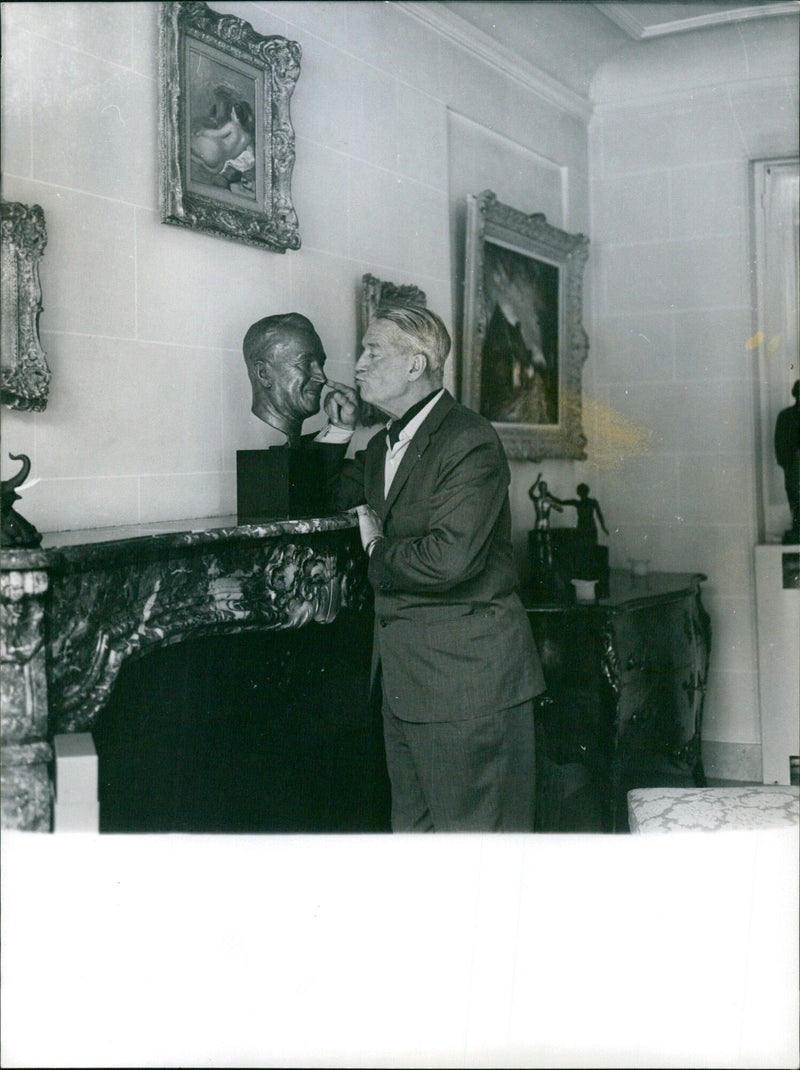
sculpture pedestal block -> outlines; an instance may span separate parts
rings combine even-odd
[[[327,515],[326,498],[325,457],[322,451],[311,448],[297,448],[286,446],[278,446],[262,450],[237,450],[237,511],[239,524],[259,523],[273,519],[297,519]]]

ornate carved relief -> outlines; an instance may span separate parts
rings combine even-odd
[[[49,829],[50,803],[47,763],[51,760],[50,733],[90,729],[110,693],[123,662],[162,645],[176,643],[191,636],[225,632],[296,629],[312,622],[330,624],[342,610],[362,611],[368,604],[369,594],[364,557],[354,520],[346,516],[181,533],[65,547],[59,550],[4,550],[0,607],[2,630],[2,714],[3,822],[6,827]]]
[[[52,749],[48,744],[41,743],[24,746],[9,746],[3,748],[0,770],[0,791],[2,799],[2,827],[33,831],[50,831],[52,816],[52,804],[53,792],[48,773],[48,764],[52,758]]]
[[[49,585],[46,570],[33,568],[0,572],[0,701],[2,712],[2,747],[0,751],[0,769],[2,785],[2,827],[49,830],[52,798],[47,766],[53,755],[47,740],[48,714],[44,620],[44,600]],[[31,564],[43,564],[43,554],[31,555]]]
[[[152,562],[112,562],[108,566],[73,572],[54,582],[51,613],[52,655],[49,666],[51,703],[58,731],[86,730],[107,699],[123,661],[157,646],[181,641],[189,636],[225,631],[286,629],[333,621],[341,609],[362,603],[363,568],[356,569],[353,543],[344,554],[334,546],[320,547],[279,540],[265,544],[223,543],[206,552],[188,551]]]
[[[44,213],[41,207],[0,201],[0,226],[2,257],[1,291],[2,295],[2,339],[0,367],[2,371],[2,403],[13,409],[27,411],[43,411],[46,406],[51,375],[39,338],[38,323],[42,307],[39,266],[47,241]]]
[[[0,665],[2,669],[0,680],[0,696],[2,700],[2,725],[3,741],[19,743],[43,737],[47,727],[47,697],[45,671],[44,630],[44,597],[48,588],[48,578],[44,570],[0,572]]]

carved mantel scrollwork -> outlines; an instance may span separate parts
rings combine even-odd
[[[230,547],[223,545],[202,553],[186,553],[173,560],[99,567],[66,575],[54,586],[51,615],[54,637],[50,667],[51,706],[57,713],[57,731],[79,731],[88,729],[106,702],[124,660],[160,646],[178,642],[188,637],[225,631],[278,630],[300,627],[312,622],[329,624],[342,609],[361,600],[354,569],[344,566],[335,550],[281,540],[263,545]]]
[[[52,750],[47,740],[48,716],[44,615],[45,598],[48,590],[48,577],[44,555],[36,551],[27,551],[27,568],[11,568],[0,572],[0,701],[2,705],[2,748],[0,754],[0,779],[2,794],[2,822],[4,827],[48,830],[50,825],[51,791],[47,765],[52,758]],[[8,563],[14,565],[13,552],[8,556]]]
[[[49,829],[51,805],[47,763],[52,760],[52,733],[90,730],[108,699],[124,661],[187,638],[211,634],[296,629],[312,623],[329,624],[344,610],[359,612],[368,608],[369,590],[356,522],[345,516],[320,520],[294,521],[93,543],[50,550],[4,550],[2,578],[3,671],[2,684],[3,822],[6,827]]]

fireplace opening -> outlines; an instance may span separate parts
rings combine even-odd
[[[111,695],[92,730],[99,757],[100,832],[138,832],[319,833],[389,831],[390,803],[380,715],[369,703],[371,617],[344,612],[333,622],[289,630],[195,637],[124,663]]]

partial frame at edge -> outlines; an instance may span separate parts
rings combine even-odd
[[[44,212],[39,205],[28,206],[20,203],[0,201],[0,228],[2,236],[2,349],[0,353],[1,403],[15,410],[28,411],[43,411],[47,404],[51,374],[39,337],[39,317],[43,306],[38,266],[47,242]]]

